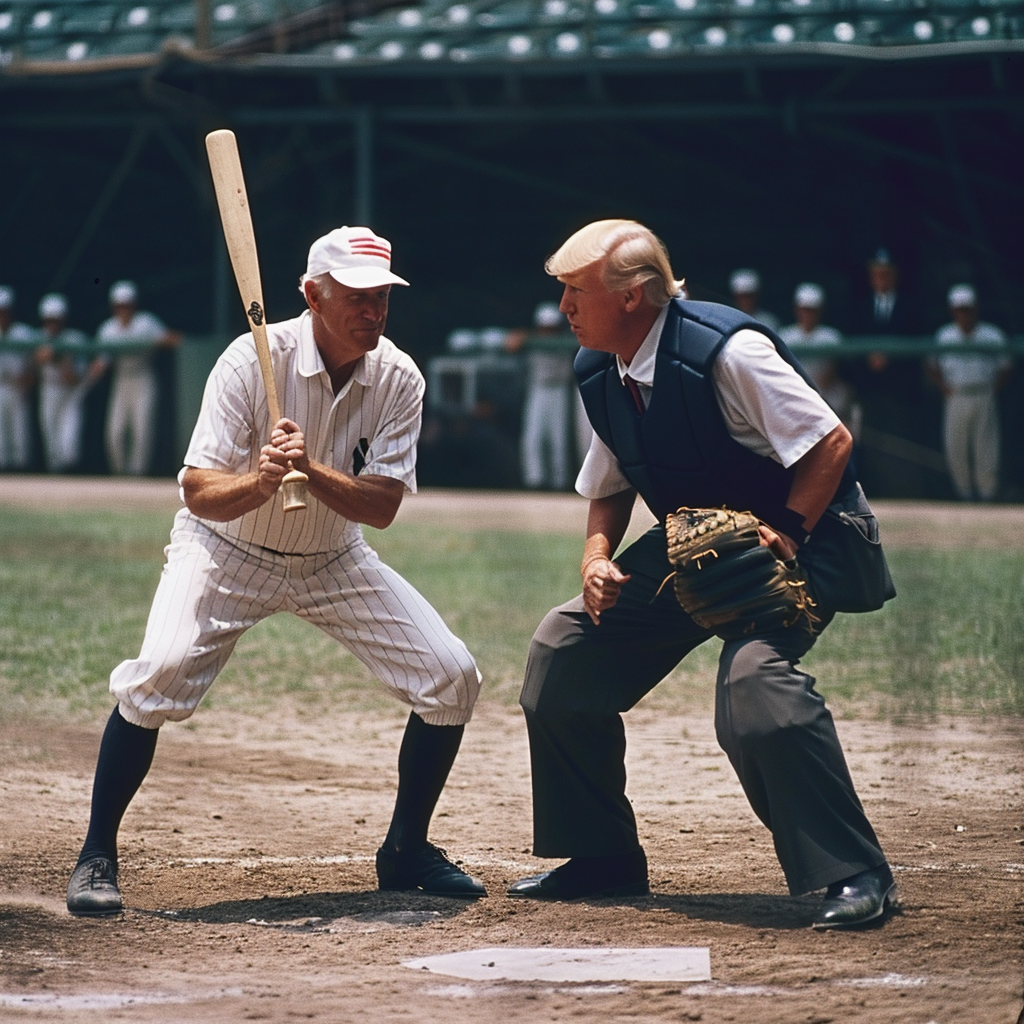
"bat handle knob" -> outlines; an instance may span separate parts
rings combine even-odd
[[[307,475],[297,470],[293,469],[286,474],[282,480],[281,487],[283,502],[283,508],[285,512],[300,510],[305,508],[307,495],[306,486],[308,479]]]

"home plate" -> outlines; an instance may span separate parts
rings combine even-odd
[[[403,966],[471,980],[498,980],[575,982],[632,981],[661,982],[706,981],[711,979],[709,949],[704,947],[572,948],[550,948],[495,947],[419,958],[402,962]]]

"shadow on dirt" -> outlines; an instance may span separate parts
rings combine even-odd
[[[821,899],[817,896],[792,897],[749,893],[708,893],[695,895],[657,895],[651,898],[651,909],[668,910],[689,918],[757,928],[786,929],[809,929]]]
[[[295,896],[223,901],[200,907],[169,911],[153,911],[154,915],[174,920],[208,924],[231,923],[252,923],[289,930],[320,930],[341,924],[370,927],[385,926],[412,927],[457,917],[474,901],[403,892],[387,893],[368,891],[358,892],[311,893]]]

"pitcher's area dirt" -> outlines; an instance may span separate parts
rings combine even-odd
[[[83,1022],[273,1021],[394,1022],[694,1021],[763,1024],[1015,1024],[1022,1007],[1021,898],[1024,869],[1020,721],[963,719],[900,724],[840,718],[838,726],[856,784],[896,871],[903,910],[879,928],[820,934],[809,930],[817,899],[787,896],[767,831],[753,817],[704,713],[673,714],[641,707],[627,716],[631,793],[651,866],[651,897],[556,904],[509,900],[503,893],[509,881],[552,865],[531,857],[529,769],[521,714],[483,698],[432,827],[432,838],[486,881],[490,896],[474,903],[376,891],[372,858],[390,816],[403,714],[359,715],[338,708],[323,717],[284,703],[273,717],[255,718],[216,708],[163,731],[153,768],[122,829],[121,879],[127,912],[109,921],[73,919],[64,909],[64,889],[84,832],[101,721],[58,729],[44,720],[0,724],[0,1020]],[[470,982],[406,968],[401,962],[427,954],[500,946],[707,946],[714,980],[701,984]],[[572,498],[464,497],[469,510],[549,526],[553,515],[577,529],[581,509]],[[931,529],[963,509],[880,507],[885,531]],[[452,495],[411,498],[403,515],[454,514]],[[1024,511],[984,509],[1003,518],[1018,547]],[[141,484],[137,501],[173,501],[172,489]],[[16,501],[4,478],[0,500]]]

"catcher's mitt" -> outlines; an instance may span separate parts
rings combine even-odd
[[[795,560],[783,561],[759,542],[759,519],[751,513],[720,509],[696,509],[683,507],[666,517],[667,556],[675,571],[671,577],[677,601],[698,624],[726,640],[796,625],[811,630],[816,619],[811,610],[813,604],[806,591]]]

